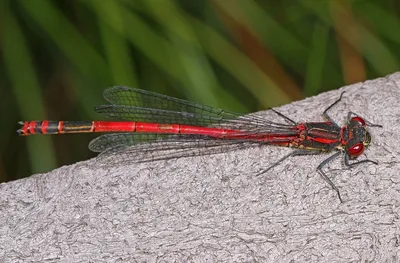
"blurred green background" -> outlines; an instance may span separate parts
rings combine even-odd
[[[125,85],[163,93],[234,111],[246,113],[280,105],[344,85],[385,75],[399,70],[400,45],[400,2],[395,0],[380,1],[372,0],[283,0],[35,0],[0,0],[0,182],[13,180],[93,157],[86,147],[95,134],[20,137],[15,133],[18,120],[80,120],[105,119],[92,111],[95,105],[103,103],[102,91],[109,86]]]

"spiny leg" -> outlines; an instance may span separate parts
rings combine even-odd
[[[342,153],[339,151],[334,154],[326,159],[322,162],[321,162],[317,168],[317,170],[325,181],[335,190],[341,203],[343,203],[339,190],[329,178],[322,170],[322,166],[323,167]],[[280,159],[272,165],[266,169],[256,174],[256,176],[258,176],[267,172],[271,169],[273,168],[286,159],[293,156],[306,155],[316,155],[321,153],[319,152],[301,149],[292,152],[286,155]]]
[[[344,158],[344,162],[347,167],[351,168],[355,166],[363,163],[368,163],[366,162],[372,163],[376,165],[378,165],[378,162],[371,160],[367,159],[351,163],[349,163],[349,155],[347,154],[345,154]]]
[[[258,176],[267,172],[278,165],[283,161],[288,158],[293,156],[306,155],[316,155],[321,153],[319,152],[313,151],[301,149],[300,149],[293,151],[286,155],[281,158],[276,162],[272,165],[270,166],[266,169],[256,174],[255,176]]]
[[[329,121],[331,122],[338,127],[340,127],[327,113],[328,109],[329,110],[339,102],[341,101],[342,97],[345,92],[346,91],[343,91],[338,99],[328,107],[325,109],[322,115]],[[294,124],[298,124],[297,123],[288,117],[281,113],[271,108],[269,109],[271,110],[287,121]]]
[[[323,167],[334,159],[338,157],[342,152],[339,151],[329,157],[322,162],[321,162],[317,168],[317,170],[325,181],[336,191],[339,199],[341,203],[343,203],[339,190],[336,186],[322,170]]]
[[[342,97],[345,92],[346,91],[343,91],[340,96],[339,99],[338,99],[328,107],[325,109],[322,115],[329,121],[331,122],[338,127],[340,127],[327,113],[328,109],[329,110],[339,102],[341,101]]]
[[[268,108],[278,115],[283,118],[287,121],[293,124],[297,124],[297,123],[288,117],[281,113],[277,111],[272,108]]]

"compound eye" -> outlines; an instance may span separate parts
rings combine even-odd
[[[357,157],[361,155],[364,151],[364,147],[363,143],[358,143],[350,147],[347,151],[348,154],[352,157]]]
[[[354,121],[362,125],[362,126],[366,126],[366,123],[364,119],[358,116],[354,117],[353,118],[352,116],[351,121]]]

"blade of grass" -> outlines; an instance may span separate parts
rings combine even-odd
[[[400,34],[394,34],[393,31],[400,29],[400,20],[396,12],[391,12],[391,10],[387,10],[382,8],[376,3],[368,1],[360,1],[358,4],[354,6],[354,12],[365,20],[371,23],[379,34],[384,36],[389,39],[397,43],[400,43]]]
[[[187,84],[186,89],[191,92],[186,92],[201,102],[207,104],[224,108],[232,107],[239,111],[243,111],[244,107],[241,102],[235,100],[231,94],[224,91],[221,87],[205,54],[200,45],[191,25],[186,19],[183,12],[175,2],[171,1],[147,1],[145,5],[149,15],[155,19],[161,25],[163,25],[168,37],[175,49],[176,56],[182,63],[184,70],[183,74],[187,75]],[[225,99],[218,100],[217,94]]]
[[[227,40],[218,33],[213,28],[197,19],[191,16],[190,21],[195,27],[203,48],[210,56],[249,90],[258,100],[263,107],[270,107],[273,105],[281,105],[290,102],[290,98],[285,95],[276,83],[267,76],[258,66]]]
[[[8,72],[9,78],[13,86],[13,91],[20,110],[21,116],[28,120],[34,118],[41,118],[45,117],[44,103],[41,97],[39,85],[34,68],[26,40],[23,35],[20,27],[11,10],[5,3],[2,17],[3,25],[2,48],[5,67]],[[27,140],[28,152],[33,173],[44,172],[56,167],[55,154],[49,137],[41,137],[33,137]]]
[[[262,41],[251,25],[247,16],[251,16],[252,15],[242,11],[239,0],[233,0],[229,2],[221,1],[213,1],[216,14],[221,22],[235,39],[235,41],[241,49],[265,74],[269,76],[291,100],[297,100],[303,97],[301,90],[285,69],[276,56],[270,49],[267,43]],[[225,12],[227,8],[229,12]]]
[[[18,1],[24,10],[42,29],[61,51],[62,53],[86,80],[94,86],[104,88],[112,83],[108,68],[106,63],[102,57],[74,26],[68,19],[55,5],[54,1],[42,0],[40,1]],[[93,111],[92,107],[87,105],[92,105],[91,100],[95,100],[97,95],[93,95],[91,87],[83,89],[71,86],[80,101],[81,107],[88,115]]]
[[[307,62],[307,66],[305,80],[304,92],[306,96],[316,95],[322,84],[323,74],[323,68],[325,64],[325,60],[327,49],[327,45],[329,37],[329,28],[325,25],[321,23],[317,23],[314,27],[314,31],[312,41],[311,51]]]
[[[356,20],[355,27],[359,34],[360,47],[361,51],[364,55],[365,59],[369,62],[372,69],[380,75],[384,75],[395,71],[399,68],[399,64],[395,57],[391,52],[379,38],[376,34],[375,34],[369,30],[363,25]],[[328,25],[332,27],[333,25],[329,14],[329,10],[327,5],[319,5],[315,4],[311,1],[299,1],[305,8],[309,8],[311,10],[323,21]],[[348,44],[353,44],[351,39],[347,38],[346,35],[340,35],[350,43]],[[337,6],[337,12],[342,12],[341,8]],[[341,34],[340,31],[335,33]]]
[[[263,2],[257,1],[239,1],[241,8],[241,12],[247,14],[246,18],[254,30],[254,34],[264,41],[272,51],[272,53],[282,61],[284,65],[300,75],[304,75],[305,66],[304,62],[308,61],[310,51],[310,44],[307,39],[301,39],[297,36],[297,32],[290,31],[284,26],[276,20],[274,14],[268,14],[262,6]],[[341,79],[341,74],[336,67],[330,61],[325,61],[324,69],[328,72],[331,79]],[[292,5],[297,5],[298,13],[310,13],[310,9],[300,10],[302,1],[295,1]],[[242,19],[240,15],[230,8],[230,5],[225,5],[227,11],[231,12],[232,16],[239,20]],[[295,26],[297,21],[291,21],[292,17],[288,17],[286,21]],[[308,1],[310,5],[319,3],[325,1]]]
[[[194,30],[201,47],[207,54],[211,58],[243,85],[255,96],[263,107],[270,107],[273,105],[278,105],[290,102],[290,100],[269,77],[262,72],[255,64],[231,43],[210,26],[188,14],[185,14],[185,20],[189,22]],[[182,65],[177,65],[171,68],[165,61],[174,60],[174,49],[169,42],[155,33],[141,20],[134,16],[130,13],[126,11],[125,17],[128,24],[136,30],[135,38],[132,37],[132,43],[136,46],[158,65],[167,72],[183,83],[181,73],[183,72]],[[124,2],[131,7],[136,8],[131,1]],[[150,43],[158,43],[158,47],[152,47]],[[161,42],[164,45],[160,46]]]
[[[345,83],[349,84],[358,82],[366,79],[366,66],[359,47],[360,47],[359,35],[355,23],[355,18],[350,5],[346,2],[338,0],[330,3],[330,7],[333,25],[336,32],[340,32],[340,34],[336,34],[336,39],[337,47],[340,58],[341,66]],[[351,42],[348,41],[350,38]]]
[[[120,15],[120,9],[121,7],[118,1],[104,1],[100,6],[97,1],[92,1],[93,11],[94,9],[97,16],[97,20],[101,35],[102,41],[110,70],[115,84],[136,87],[138,86],[138,82],[135,69],[134,67],[135,63],[127,42],[126,41],[126,30],[131,30],[125,26]],[[106,10],[109,12],[104,12],[101,10]],[[112,26],[108,25],[112,23]]]

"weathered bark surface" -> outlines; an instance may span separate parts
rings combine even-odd
[[[368,158],[378,161],[379,165],[367,164],[346,170],[339,158],[325,168],[333,182],[340,188],[344,203],[339,203],[337,196],[314,169],[327,155],[293,157],[261,176],[255,177],[256,173],[289,152],[288,148],[264,147],[210,156],[193,157],[149,163],[123,165],[112,159],[97,158],[60,168],[45,174],[38,174],[28,178],[0,185],[0,262],[7,262],[249,262],[398,262],[400,238],[400,162],[400,72],[387,77],[356,84],[287,105],[278,110],[297,121],[322,121],[320,115],[324,108],[338,98],[342,90],[346,91],[343,101],[329,113],[340,125],[344,123],[348,111],[354,111],[372,122],[383,124],[385,128],[370,128],[374,141],[366,152]],[[277,118],[269,112],[262,112],[264,116]]]

